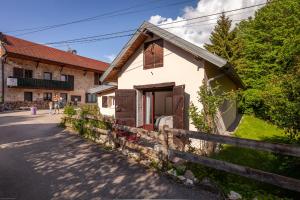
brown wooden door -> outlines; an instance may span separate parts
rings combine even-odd
[[[180,86],[175,86],[173,89],[173,127],[179,129],[184,129],[184,123],[185,107],[184,92],[185,86],[183,85],[178,85]]]
[[[116,123],[121,125],[125,125],[135,127],[136,125],[136,91],[133,89],[117,89],[115,93],[115,107]]]

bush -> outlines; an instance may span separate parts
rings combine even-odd
[[[68,117],[72,117],[72,116],[76,115],[76,110],[75,109],[72,105],[69,105],[65,106],[64,110],[64,114],[68,116]]]

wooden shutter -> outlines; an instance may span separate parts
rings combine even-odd
[[[147,42],[146,44],[145,42],[144,49],[144,67],[145,69],[149,69],[154,67],[154,47],[153,42]]]
[[[184,124],[185,106],[184,89],[185,89],[184,85],[178,85],[180,86],[175,86],[173,89],[173,127],[179,129],[184,129]]]
[[[108,106],[108,97],[106,96],[102,96],[102,106],[103,108],[107,108]]]
[[[24,77],[24,69],[15,67],[13,69],[13,77],[20,78]]]
[[[135,127],[136,125],[136,91],[133,89],[120,89],[115,91],[115,109],[116,123],[118,124],[130,126]]]
[[[161,39],[154,41],[154,67],[163,67],[163,40]]]

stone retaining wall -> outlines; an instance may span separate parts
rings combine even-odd
[[[47,109],[49,108],[48,101],[35,101],[31,102],[27,101],[16,101],[12,102],[7,102],[0,104],[0,113],[1,111],[10,110],[17,110],[29,108],[32,106],[34,106],[38,108],[39,109]]]

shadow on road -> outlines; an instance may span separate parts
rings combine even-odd
[[[65,131],[53,124],[21,124],[10,126],[5,128],[6,133],[12,130],[19,130],[19,133],[11,131],[11,138],[6,134],[0,133],[0,159],[2,163],[0,166],[0,197],[6,197],[21,199],[85,199],[120,198],[174,198],[197,199],[217,199],[214,195],[195,188],[187,188],[171,181],[166,178],[148,170],[137,164],[131,162],[117,152],[107,151],[102,149],[97,145],[82,139]]]

